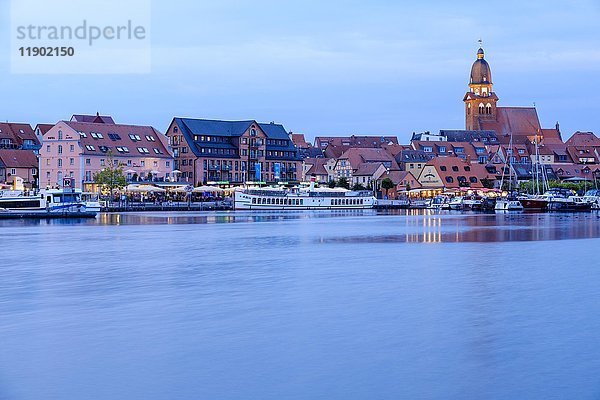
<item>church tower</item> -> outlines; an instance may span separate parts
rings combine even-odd
[[[465,104],[466,126],[466,130],[480,130],[479,120],[496,120],[496,110],[498,98],[493,91],[493,87],[490,66],[484,58],[484,50],[480,47],[477,53],[477,58],[473,64],[470,76],[469,90],[463,100]]]

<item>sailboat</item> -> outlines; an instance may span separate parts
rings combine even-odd
[[[507,159],[508,157],[509,179],[509,188],[507,196],[497,200],[495,205],[494,210],[498,212],[517,211],[523,211],[523,206],[521,203],[512,192],[512,171],[513,173],[512,162],[513,142],[512,131],[511,133],[509,144],[510,154],[508,148],[507,150],[502,171],[501,188],[503,187],[504,181],[505,172],[507,165]]]
[[[535,142],[535,161],[533,167],[533,195],[527,196],[523,196],[519,199],[524,209],[530,211],[546,211],[548,208],[549,199],[547,195],[542,195],[550,190],[547,177],[546,168],[539,162],[539,135],[536,133]]]

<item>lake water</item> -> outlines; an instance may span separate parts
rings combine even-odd
[[[92,221],[1,221],[2,247],[0,272],[0,399],[533,399],[600,399],[600,214],[557,214],[467,215],[420,212],[382,214],[371,211],[359,212],[126,214],[102,215]]]

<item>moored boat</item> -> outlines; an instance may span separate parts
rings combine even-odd
[[[284,188],[251,188],[234,192],[234,210],[317,210],[354,209],[372,209],[376,204],[376,199],[370,191],[353,191],[337,188],[315,188],[311,186],[309,189],[295,188],[288,189]]]
[[[86,202],[81,199],[81,189],[65,188],[63,189],[48,189],[42,190],[38,193],[28,193],[21,191],[1,191],[0,196],[0,218],[67,218],[71,217],[80,218],[94,218],[99,210],[99,202],[97,210],[93,203],[91,208],[86,207]]]

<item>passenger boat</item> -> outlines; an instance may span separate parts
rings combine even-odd
[[[234,192],[234,210],[322,210],[349,209],[372,209],[376,204],[376,199],[370,191],[351,191],[339,188],[316,188],[312,184],[310,188],[250,188],[240,191]]]
[[[23,191],[0,191],[0,218],[54,218],[75,217],[79,218],[86,217],[95,217],[100,208],[99,203],[91,201],[87,202],[82,200],[82,195],[81,190],[72,188],[64,188],[62,189],[50,189],[42,190],[38,193],[27,193]]]
[[[591,189],[593,190],[588,190],[583,197],[583,201],[587,202],[592,204],[592,209],[600,209],[600,190],[598,189]]]
[[[463,210],[463,198],[462,196],[458,196],[453,198],[447,203],[448,205],[448,209],[453,210]]]

